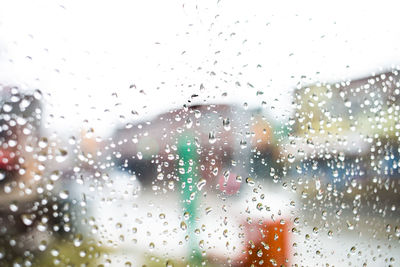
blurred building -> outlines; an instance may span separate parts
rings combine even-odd
[[[393,71],[360,79],[332,84],[318,84],[295,90],[294,97],[295,113],[292,119],[294,135],[305,140],[304,144],[297,144],[296,149],[309,153],[319,154],[323,152],[323,148],[330,151],[342,151],[347,153],[356,154],[368,152],[373,139],[381,138],[386,139],[398,139],[400,126],[399,120],[400,88],[399,79],[400,75],[397,69]]]
[[[260,110],[249,110],[236,106],[217,104],[197,105],[175,110],[159,115],[151,120],[132,124],[127,127],[118,129],[113,136],[114,143],[118,144],[115,156],[117,163],[121,168],[134,174],[145,185],[160,183],[167,187],[166,181],[178,179],[179,147],[179,140],[185,136],[190,136],[190,142],[194,143],[198,157],[199,175],[214,186],[218,183],[218,178],[225,175],[227,180],[230,173],[246,178],[250,174],[264,178],[269,177],[270,168],[276,160],[279,152],[275,144],[274,131],[270,119]],[[261,167],[268,165],[268,172]]]
[[[294,97],[295,112],[290,121],[293,130],[285,147],[287,160],[292,163],[291,170],[292,175],[304,175],[314,179],[318,178],[331,183],[332,189],[335,194],[363,192],[376,187],[376,181],[400,177],[398,165],[399,155],[399,134],[400,124],[399,120],[400,104],[400,72],[395,69],[389,72],[350,81],[331,84],[316,84],[295,90]],[[385,193],[386,197],[394,196],[397,189]]]

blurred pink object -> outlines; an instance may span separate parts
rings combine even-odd
[[[228,195],[232,195],[237,193],[239,191],[241,184],[241,179],[239,180],[236,179],[237,175],[233,173],[230,173],[227,180],[224,179],[226,179],[222,174],[219,179],[219,189],[223,192],[224,192]]]

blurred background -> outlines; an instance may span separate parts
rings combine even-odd
[[[75,1],[21,1],[0,1],[0,265],[7,266],[398,266],[400,251],[399,182],[400,28],[396,26],[397,2],[295,1],[272,3],[261,1]]]

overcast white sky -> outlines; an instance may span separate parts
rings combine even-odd
[[[258,106],[263,101],[274,107],[273,114],[279,118],[288,114],[291,92],[302,76],[306,76],[308,81],[332,81],[365,76],[400,63],[400,29],[398,22],[399,1],[236,1],[232,0],[210,1],[166,1],[158,0],[136,1],[34,1],[2,0],[0,4],[0,83],[18,85],[24,88],[38,88],[47,94],[48,112],[55,116],[55,120],[48,125],[61,131],[78,126],[86,119],[101,134],[113,128],[113,123],[125,123],[136,118],[130,111],[138,111],[139,118],[185,104],[192,94],[199,94],[197,101],[248,103]],[[263,95],[257,95],[257,91],[263,91]],[[134,83],[136,88],[129,88]],[[200,90],[201,83],[205,89]]]

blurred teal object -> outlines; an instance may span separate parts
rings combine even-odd
[[[187,132],[178,137],[178,153],[179,157],[178,164],[178,171],[180,180],[183,209],[183,215],[187,214],[190,216],[187,220],[187,231],[189,238],[189,256],[188,261],[195,266],[200,266],[202,259],[201,252],[198,247],[197,237],[193,234],[196,228],[196,216],[198,204],[198,195],[197,184],[199,180],[198,165],[198,156],[196,150],[196,146],[194,142],[194,137],[191,132]]]

